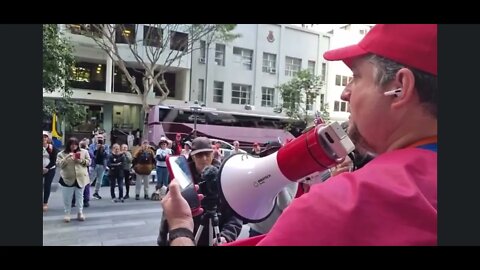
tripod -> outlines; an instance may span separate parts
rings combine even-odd
[[[195,244],[197,245],[202,233],[204,228],[207,227],[209,233],[208,237],[209,241],[209,246],[213,246],[216,242],[217,245],[221,243],[219,225],[219,220],[217,211],[217,207],[215,206],[210,209],[206,210],[206,211],[202,216],[201,218],[199,227],[195,236]]]

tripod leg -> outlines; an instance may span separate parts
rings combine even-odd
[[[221,239],[219,227],[219,220],[217,212],[214,212],[212,216],[211,222],[212,228],[214,234],[212,238],[212,241],[215,241],[217,245],[221,244]]]
[[[195,245],[198,245],[198,242],[199,240],[204,227],[203,224],[200,224],[200,225],[195,236]]]
[[[209,228],[208,232],[209,230],[209,245],[212,246],[214,245],[213,232],[212,221],[213,220],[209,219],[209,225],[208,230]]]
[[[216,241],[217,245],[221,244],[221,240],[220,231],[218,226],[213,226],[214,234],[215,235],[214,239],[211,239],[215,241]]]

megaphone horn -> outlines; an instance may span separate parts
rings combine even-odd
[[[354,145],[338,122],[327,125],[323,124],[318,126],[287,144],[277,152],[262,158],[255,157],[247,154],[238,154],[232,155],[225,160],[220,169],[218,182],[222,197],[238,217],[248,222],[258,222],[267,218],[274,209],[276,195],[289,183],[299,181],[315,172],[325,171],[343,160],[347,154],[354,150]]]

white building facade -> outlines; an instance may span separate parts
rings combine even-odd
[[[211,44],[201,41],[193,47],[202,48],[182,58],[164,77],[171,92],[168,98],[162,104],[178,106],[188,106],[196,100],[208,107],[224,110],[276,115],[280,114],[275,108],[281,105],[280,93],[276,87],[292,79],[296,72],[303,69],[309,69],[326,79],[333,79],[335,75],[327,71],[328,64],[323,58],[323,53],[331,47],[331,35],[313,30],[286,24],[238,24],[233,32],[242,36],[229,43],[215,42]],[[72,82],[73,99],[80,104],[87,105],[88,118],[82,130],[86,132],[98,125],[107,131],[113,128],[132,130],[143,127],[143,118],[141,97],[134,92],[122,72],[113,65],[111,59],[94,42],[79,31],[80,25],[60,25],[74,46],[74,54],[76,58],[75,78]],[[137,41],[143,40],[145,26],[124,25],[128,32],[124,34]],[[126,45],[119,45],[121,54],[127,61],[127,68],[140,68]],[[321,101],[327,101],[327,87],[323,87],[317,100],[313,105],[311,113],[319,110]],[[155,92],[148,97],[148,103],[153,106],[161,101]],[[58,93],[48,94],[44,93],[44,98],[59,98]],[[333,83],[326,82],[328,88]],[[141,77],[136,77],[138,83]],[[331,111],[334,105],[329,105]]]
[[[340,121],[340,122],[348,120],[349,114],[349,110],[348,103],[340,99],[341,94],[347,84],[352,77],[352,71],[341,61],[328,61],[327,90],[326,103],[327,101],[331,121]],[[373,26],[373,24],[346,24],[330,31],[331,38],[330,49],[340,48],[358,43]]]

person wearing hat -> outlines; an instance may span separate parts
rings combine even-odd
[[[140,199],[140,195],[142,183],[143,180],[144,192],[144,199],[149,199],[149,176],[154,168],[155,164],[155,156],[154,151],[150,149],[149,140],[144,140],[141,146],[133,155],[132,165],[136,176],[135,188],[136,194],[135,199],[138,200]]]
[[[164,187],[164,189],[165,193],[168,185],[168,171],[166,163],[166,157],[173,154],[171,149],[166,146],[168,146],[168,142],[169,140],[165,137],[161,137],[160,141],[159,142],[159,147],[156,151],[156,156],[155,154],[156,162],[156,173],[157,181],[156,190],[160,190]]]
[[[48,211],[48,203],[51,190],[52,181],[55,175],[56,169],[56,162],[58,151],[51,143],[51,137],[48,132],[44,131],[43,134],[43,178],[44,182],[43,187],[43,211]]]
[[[205,137],[198,137],[192,141],[192,146],[189,159],[189,167],[192,174],[194,183],[199,185],[198,193],[202,193],[205,188],[204,184],[201,183],[202,179],[201,175],[203,171],[207,166],[211,165],[220,168],[220,163],[213,158],[213,151],[210,140]],[[219,215],[219,226],[222,242],[232,242],[237,238],[241,231],[243,224],[241,220],[234,216],[232,211],[227,204],[220,200],[217,204]],[[168,245],[167,240],[168,226],[163,215],[158,240],[158,245]],[[208,228],[205,227],[200,237],[198,244],[200,246],[209,246],[209,241]],[[201,214],[193,219],[194,224],[193,233],[196,234],[198,228],[201,220]]]
[[[341,95],[342,100],[349,102],[350,112],[348,133],[357,148],[375,153],[376,157],[363,167],[355,171],[342,173],[321,184],[312,186],[309,192],[294,200],[266,235],[239,241],[231,245],[356,245],[437,245],[437,119],[438,113],[437,40],[437,24],[376,24],[358,44],[325,52],[324,58],[332,61],[341,60],[353,71],[353,79],[346,86]],[[178,183],[174,182],[170,186],[170,193],[162,202],[164,213],[172,229],[182,228],[193,231],[191,213],[184,199],[179,194]],[[194,245],[188,237],[174,239],[171,245]],[[300,166],[302,158],[291,159],[292,166]]]
[[[192,143],[190,141],[186,141],[184,144],[184,147],[181,152],[181,155],[183,155],[188,159],[190,155]]]

